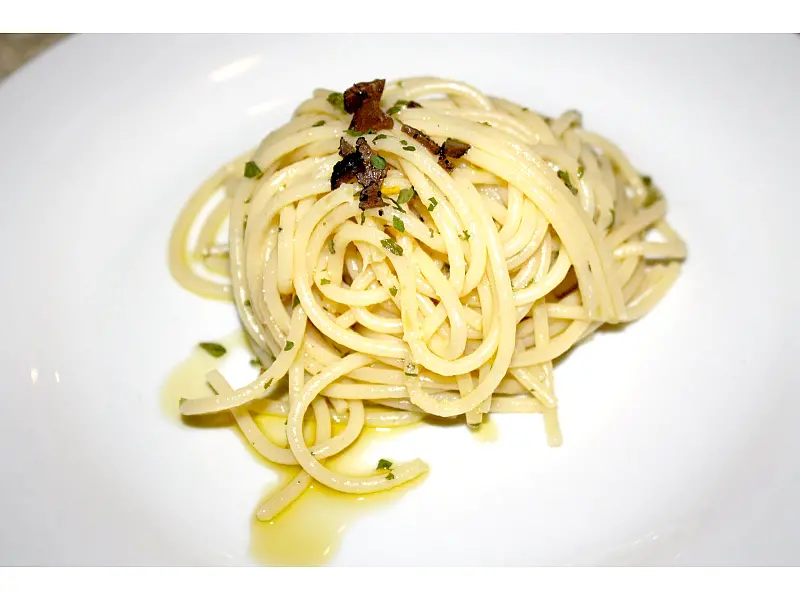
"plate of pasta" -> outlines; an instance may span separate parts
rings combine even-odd
[[[790,396],[798,378],[791,364],[798,351],[791,236],[798,210],[791,193],[800,88],[787,74],[800,56],[800,43],[789,37],[471,36],[455,55],[440,36],[363,36],[377,51],[350,55],[324,51],[343,42],[335,36],[143,37],[72,38],[0,85],[0,150],[7,195],[3,248],[17,293],[4,295],[12,339],[1,351],[9,391],[0,412],[3,493],[0,507],[17,518],[0,526],[0,564],[379,565],[792,564],[800,560],[794,504],[800,499],[799,444],[791,429],[800,411]]]

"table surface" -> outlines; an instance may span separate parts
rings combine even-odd
[[[7,33],[0,35],[0,81],[27,62],[55,43],[70,34],[42,33]]]

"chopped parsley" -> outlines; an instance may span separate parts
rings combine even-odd
[[[398,289],[394,286],[393,286],[389,288],[389,293],[390,291],[391,296],[395,297],[397,295],[398,291]]]
[[[287,341],[284,349],[285,351],[289,351],[294,347],[294,343],[290,341]]]
[[[328,242],[328,249],[331,255],[335,254],[335,249],[334,242],[333,238],[330,238]]]
[[[647,187],[648,187],[652,186],[652,177],[651,177],[647,175],[642,175],[641,178],[643,184]]]
[[[415,147],[410,145],[403,147],[403,150],[412,152],[415,151]]]
[[[403,249],[393,238],[387,237],[381,241],[381,246],[388,251],[397,256],[403,256]]]
[[[260,367],[261,365],[261,361],[255,358],[254,358],[249,361],[250,365],[256,367]]]
[[[373,143],[374,143],[379,140],[384,139],[386,139],[388,136],[385,134],[379,134],[373,138]]]
[[[434,236],[434,229],[429,227],[430,238],[433,238]]]
[[[260,178],[263,174],[262,170],[258,166],[255,162],[249,161],[245,164],[244,171],[244,176],[247,178]]]
[[[361,216],[360,223],[362,226],[365,222],[365,220],[366,216],[364,211],[362,211]]]
[[[373,154],[370,159],[371,165],[377,169],[382,169],[386,168],[386,164],[387,164],[385,159],[379,155]]]
[[[386,479],[388,480],[392,480],[396,478],[395,477],[394,473],[390,472],[386,475]]]
[[[459,234],[459,239],[461,239],[465,241],[468,241],[470,238],[471,237],[468,231],[467,230],[463,230],[462,234]]]
[[[362,135],[362,134],[363,133],[356,130],[349,129],[347,129],[343,132],[350,136],[354,137],[358,137]]]
[[[330,104],[343,110],[344,108],[344,102],[343,93],[334,92],[328,95],[327,100]]]
[[[214,357],[220,357],[224,355],[227,351],[225,347],[218,343],[214,342],[203,342],[199,343],[199,347],[206,351],[209,354]]]
[[[402,109],[402,105],[395,104],[394,106],[390,107],[387,111],[387,115],[393,115],[397,113]]]
[[[377,465],[377,469],[390,469],[392,466],[392,462],[383,458],[379,460]]]
[[[405,227],[403,222],[400,218],[395,215],[394,214],[392,223],[394,228],[401,232],[405,232]]]
[[[331,283],[331,281],[330,280],[326,278],[322,278],[320,281],[320,285],[326,285]]]
[[[293,298],[292,307],[293,308],[297,307],[300,303],[299,297],[295,295]]]
[[[522,107],[522,112],[529,112],[530,109],[526,107]]]
[[[578,190],[572,184],[570,180],[569,173],[563,170],[558,170],[557,173],[558,178],[562,180],[566,186],[574,195],[578,195]]]
[[[391,198],[389,198],[390,201],[393,205],[396,210],[400,212],[405,213],[406,212],[398,201]],[[379,213],[382,217],[382,213],[380,210]]]
[[[398,204],[404,204],[409,202],[413,198],[415,194],[415,190],[412,188],[403,189],[399,192],[397,200]]]
[[[264,384],[263,388],[266,390],[269,388],[273,381],[273,378],[269,378]]]
[[[436,206],[438,205],[438,201],[433,197],[432,196],[429,200],[429,204],[428,208],[429,212],[433,211]]]
[[[311,126],[313,127],[319,127],[325,124],[325,120],[320,120],[318,121]]]
[[[584,177],[585,169],[584,171],[584,166],[581,164],[580,164],[577,171],[577,176],[582,179]]]
[[[246,307],[251,307],[251,302],[248,298],[248,300],[245,300],[244,305]]]

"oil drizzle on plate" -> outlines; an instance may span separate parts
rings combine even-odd
[[[333,558],[341,545],[343,536],[353,521],[367,513],[387,506],[400,498],[423,480],[424,476],[402,486],[381,493],[358,495],[342,493],[314,483],[288,508],[270,522],[259,522],[254,516],[251,521],[251,536],[250,555],[256,563],[275,565],[323,565]],[[389,430],[365,428],[357,442],[340,456],[329,461],[329,466],[343,472],[364,472],[376,465],[367,465],[366,452],[375,442],[409,431],[406,427]],[[284,467],[281,482],[268,490],[264,499],[288,482],[297,472],[297,467],[289,468]]]
[[[243,332],[239,331],[219,339],[212,340],[219,343],[226,348],[227,352],[225,356],[216,359],[206,351],[195,345],[187,358],[173,369],[162,386],[161,393],[161,409],[168,419],[178,424],[194,426],[211,426],[232,423],[233,421],[228,412],[215,416],[186,419],[182,418],[179,411],[179,404],[182,397],[192,398],[206,396],[214,392],[206,382],[205,376],[207,372],[220,367],[230,355],[238,351],[249,353]]]
[[[393,503],[423,480],[424,476],[402,486],[376,494],[354,495],[335,491],[314,482],[293,504],[270,522],[260,522],[254,516],[261,503],[255,497],[250,522],[251,537],[249,554],[256,563],[269,565],[322,565],[332,559],[341,545],[343,536],[353,521],[366,513]],[[178,406],[181,397],[200,397],[213,392],[206,382],[205,373],[219,367],[229,359],[246,363],[248,358],[230,355],[249,351],[243,333],[237,332],[216,340],[228,350],[226,356],[215,358],[199,347],[193,348],[188,358],[174,368],[161,388],[161,408],[165,415],[177,425],[199,427],[230,427],[251,455],[278,477],[278,482],[269,486],[265,498],[296,476],[299,466],[288,467],[272,464],[255,452],[236,426],[229,412],[187,419],[180,416]],[[329,460],[328,466],[342,472],[365,473],[375,468],[377,459],[372,459],[377,444],[403,434],[419,425],[397,428],[365,428],[355,443],[340,455]],[[261,430],[275,443],[285,445],[284,417],[253,414]],[[312,421],[306,423],[304,429],[306,439],[313,439],[315,427]]]

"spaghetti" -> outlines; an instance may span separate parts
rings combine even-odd
[[[374,492],[401,485],[427,471],[420,459],[359,476],[334,472],[325,461],[351,446],[365,426],[403,426],[433,415],[478,426],[489,412],[542,412],[549,444],[561,444],[552,362],[606,323],[627,323],[649,312],[676,279],[687,249],[665,219],[666,201],[650,179],[639,174],[619,148],[584,127],[576,110],[552,119],[502,99],[489,97],[460,82],[420,77],[379,85],[379,99],[321,90],[300,105],[289,122],[268,135],[256,150],[226,165],[204,183],[185,206],[174,227],[170,247],[170,271],[184,287],[202,296],[233,301],[263,371],[246,386],[234,390],[216,370],[207,375],[216,395],[181,400],[180,411],[187,416],[230,410],[250,444],[269,461],[299,467],[297,476],[257,511],[258,519],[270,520],[315,481],[348,494]],[[251,417],[254,410],[286,416],[287,446],[269,441]],[[379,113],[381,130],[352,131],[353,97]],[[379,173],[379,179],[330,182],[361,159],[367,158],[359,173]],[[312,420],[317,424],[311,440],[304,439],[303,421]],[[289,392],[274,394],[285,380]],[[347,424],[334,433],[333,421]]]

